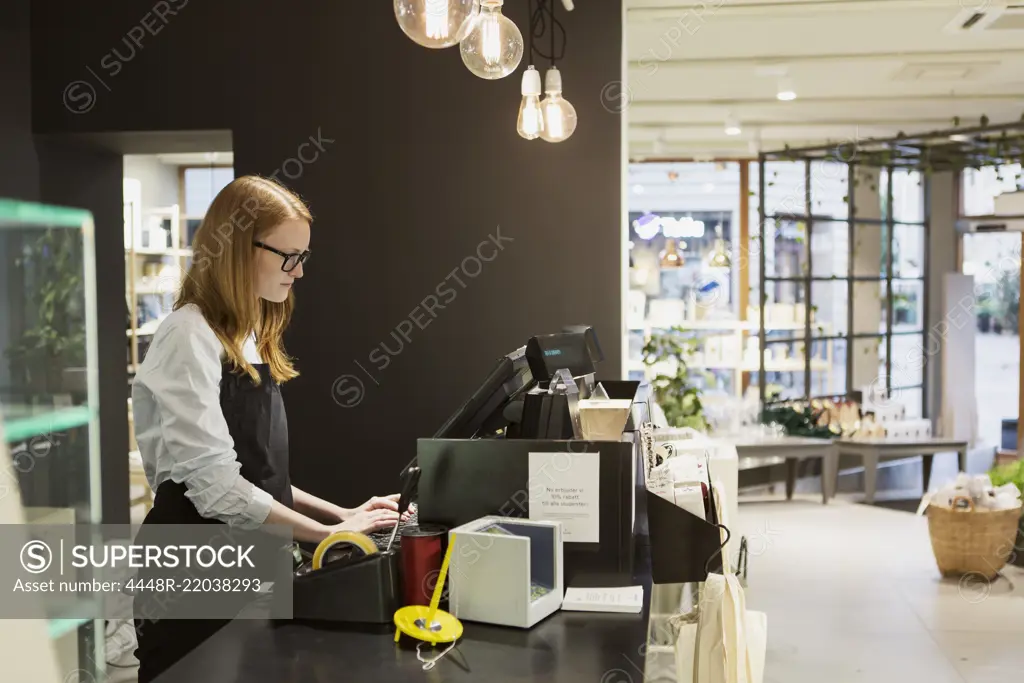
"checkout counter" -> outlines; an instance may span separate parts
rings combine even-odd
[[[528,487],[530,454],[539,451],[596,454],[600,460],[599,538],[572,542],[570,533],[564,537],[564,586],[573,587],[643,585],[644,603],[640,613],[556,611],[528,629],[467,621],[455,647],[431,667],[424,666],[447,645],[432,646],[407,637],[395,640],[395,625],[384,620],[310,620],[297,612],[289,622],[260,617],[261,605],[253,605],[247,618],[235,619],[159,680],[171,683],[325,683],[339,681],[551,681],[607,683],[638,683],[643,680],[654,572],[648,521],[649,496],[644,481],[638,425],[649,420],[647,389],[634,382],[608,382],[601,392],[624,394],[634,402],[619,440],[590,441],[577,438],[573,403],[597,390],[592,363],[601,355],[592,332],[573,332],[531,339],[528,345],[502,358],[475,393],[432,438],[419,440],[416,459],[405,470],[420,469],[417,495],[419,522],[457,526],[488,515],[529,518],[529,505],[515,495]],[[574,382],[565,392],[553,391],[557,382],[565,383],[567,368]],[[699,577],[671,575],[681,580],[703,580]],[[401,607],[401,589],[395,586],[395,599]],[[315,595],[304,600],[307,605],[317,602]],[[324,597],[328,603],[343,597]],[[700,562],[705,573],[711,564]],[[311,609],[321,618],[324,610]]]

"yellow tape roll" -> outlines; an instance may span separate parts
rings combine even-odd
[[[320,569],[323,557],[328,550],[334,546],[341,543],[347,543],[356,546],[366,555],[376,554],[378,551],[377,547],[373,540],[361,533],[348,531],[339,531],[331,534],[318,545],[313,556],[312,566],[314,570]]]

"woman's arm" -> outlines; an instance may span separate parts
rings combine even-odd
[[[354,511],[336,505],[302,490],[293,485],[292,489],[294,509],[298,512],[312,519],[329,524],[337,524],[348,520]]]
[[[327,537],[332,531],[330,527],[296,510],[291,509],[276,500],[272,503],[270,512],[263,524],[268,525],[275,525],[291,527],[293,540],[312,543],[319,543]]]

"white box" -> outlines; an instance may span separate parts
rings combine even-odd
[[[459,619],[501,625],[529,628],[560,608],[563,598],[563,535],[561,522],[487,516],[449,531],[449,542],[453,544],[449,565],[450,596],[449,611]]]

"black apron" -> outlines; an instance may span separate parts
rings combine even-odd
[[[232,372],[228,365],[224,365],[220,390],[220,403],[233,441],[242,476],[289,508],[294,507],[289,472],[287,421],[279,385],[273,381],[267,364],[254,364],[262,382],[255,384],[249,375]],[[144,619],[136,597],[135,622],[138,644],[135,653],[140,662],[138,683],[149,683],[231,621],[229,619]],[[187,497],[185,485],[168,480],[161,484],[156,492],[153,506],[147,515],[137,536],[144,537],[146,524],[223,524],[216,520],[202,517]]]

